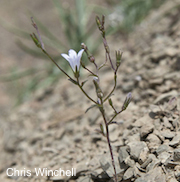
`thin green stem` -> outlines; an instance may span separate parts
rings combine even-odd
[[[108,123],[108,126],[110,124],[117,115],[124,111],[124,109],[120,110],[119,112],[115,113],[113,117],[112,117]]]
[[[117,112],[114,106],[112,104],[111,106],[115,113],[117,113]]]
[[[115,69],[112,62],[110,55],[110,53],[106,53],[108,54],[108,57],[112,68],[115,72]]]
[[[86,97],[97,105],[100,105],[90,97],[85,91],[82,87],[79,82],[79,79],[77,77],[77,82],[79,87]]]
[[[43,53],[57,66],[59,70],[63,72],[67,77],[74,81],[76,81],[64,71],[53,59],[44,49],[42,49]]]
[[[98,77],[99,76],[95,74],[90,70],[86,67],[84,66],[83,68],[85,69],[94,76]]]
[[[117,78],[116,73],[115,71],[114,78],[114,86],[112,90],[106,97],[103,101],[104,102],[111,96],[115,89],[117,84],[117,80],[116,76]]]

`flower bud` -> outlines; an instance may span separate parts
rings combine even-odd
[[[131,92],[129,92],[126,97],[126,98],[122,107],[122,110],[126,110],[126,109],[131,101],[132,100],[132,96]]]
[[[102,26],[104,26],[105,22],[105,17],[106,16],[102,15]]]
[[[99,81],[98,77],[94,77],[93,82],[94,83],[97,95],[98,98],[102,99],[103,95],[102,91],[99,85]]]
[[[81,43],[81,47],[83,48],[87,55],[90,62],[94,63],[95,62],[95,58],[94,57],[90,52],[87,47],[84,43]]]
[[[37,37],[35,33],[29,35],[31,36],[31,37],[37,47],[41,48],[41,45],[38,38]]]
[[[95,58],[91,55],[89,58],[89,59],[93,64],[95,62]]]
[[[99,29],[100,31],[102,28],[102,27],[100,19],[97,15],[96,17],[96,22]]]
[[[81,48],[84,49],[85,53],[87,50],[87,46],[83,43],[81,43]]]
[[[117,51],[116,52],[116,66],[119,67],[121,63],[121,60],[123,52],[119,50]]]

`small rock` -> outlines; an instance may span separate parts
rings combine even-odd
[[[163,119],[164,123],[163,123],[166,128],[168,129],[172,129],[173,128],[171,123],[169,121],[167,117],[164,117]]]
[[[171,130],[164,130],[160,133],[166,138],[164,139],[172,139],[175,135],[175,133],[170,131]]]
[[[179,123],[179,119],[178,118],[174,120],[173,118],[172,124],[174,128],[179,128],[180,124]]]
[[[147,148],[147,144],[144,142],[138,141],[134,141],[129,143],[128,144],[128,145],[130,149],[130,153],[131,157],[135,159],[135,160],[139,160],[138,159],[142,150],[146,150],[144,149]]]
[[[62,126],[57,132],[56,130],[55,139],[60,140],[62,139],[65,133],[65,130]]]
[[[170,159],[167,160],[164,164],[165,166],[169,168],[173,168],[178,165],[179,165],[179,162],[175,162],[171,161],[174,160],[170,158]]]
[[[133,167],[135,165],[135,161],[132,159],[130,158],[132,157],[128,156],[125,161],[124,161],[127,166]],[[121,165],[121,164],[120,163],[120,165]]]
[[[43,133],[35,133],[34,135],[30,136],[30,137],[29,141],[30,139],[30,144],[35,144],[38,140],[42,140],[43,138]]]
[[[160,145],[161,144],[161,140],[154,134],[150,134],[150,136],[149,134],[146,140],[147,140],[147,146],[148,144],[149,149],[152,153],[155,152]]]
[[[154,126],[154,124],[153,126],[150,122],[149,124],[146,124],[141,127],[140,132],[140,136],[143,138],[147,136],[148,134],[153,132]]]
[[[156,152],[159,156],[162,152],[167,152],[168,150],[168,146],[166,145],[160,145],[156,151]]]
[[[153,134],[149,134],[146,140],[147,141],[150,143],[161,144],[161,141],[158,136],[157,138],[157,135],[156,135],[152,133]]]
[[[141,168],[145,169],[147,166],[148,165],[152,162],[152,158],[148,158],[142,165],[141,163]]]
[[[88,171],[88,168],[84,161],[82,161],[79,163],[78,164],[76,167],[76,176],[80,176],[80,174]]]
[[[109,177],[106,172],[104,172],[102,168],[100,168],[93,170],[91,173],[91,177],[93,180],[97,180],[102,181],[102,180],[109,179]]]
[[[77,143],[81,142],[83,137],[82,132],[80,132],[76,134],[73,139],[75,143]]]
[[[170,179],[169,178],[168,182],[178,182],[174,177]]]
[[[179,145],[180,143],[180,134],[178,134],[175,136],[174,137],[169,143],[169,146],[175,147]]]
[[[80,182],[93,182],[93,181],[89,175],[85,176],[81,176],[75,181]]]
[[[127,145],[129,143],[134,141],[135,142],[140,141],[140,133],[137,133],[133,135],[130,135],[126,138],[124,143]]]
[[[149,84],[152,86],[158,85],[163,84],[161,83],[165,80],[161,77],[159,78],[157,78],[149,80]]]
[[[147,181],[146,182],[150,181],[155,182],[166,182],[165,176],[161,168],[162,167],[157,167],[147,173],[141,176],[139,179],[135,180],[135,182],[142,182],[140,181],[144,182],[143,180]]]
[[[147,182],[145,179],[139,178],[134,181],[136,182]]]
[[[175,169],[174,175],[175,173],[175,176],[178,180],[179,182],[180,178],[180,165],[176,165],[178,166],[175,166],[174,171]]]
[[[123,179],[126,180],[127,180],[133,177],[134,173],[134,168],[133,167],[129,167],[125,172],[123,176]]]
[[[113,169],[111,158],[108,156],[111,154],[106,154],[102,156],[100,160],[100,162],[102,169],[106,172],[108,176],[112,178],[114,175],[114,167]],[[123,173],[125,171],[126,167],[127,166],[123,166],[119,165],[118,158],[117,156],[114,156],[114,160],[116,168],[117,175]]]
[[[180,148],[176,149],[174,151],[174,161],[180,161]]]
[[[178,50],[176,48],[172,47],[167,47],[165,50],[166,55],[172,57],[176,56],[178,52]]]
[[[149,114],[144,115],[146,116],[141,117],[141,118],[136,120],[132,125],[135,127],[140,127],[147,123],[152,123],[153,119],[149,116]]]
[[[164,151],[165,152],[162,152],[159,156],[158,154],[158,158],[161,162],[163,164],[167,161],[170,156],[170,154],[169,153]]]
[[[56,182],[63,181],[67,180],[67,177],[66,177],[62,175],[60,176],[54,176],[50,178],[51,181],[55,182],[58,181]]]
[[[144,171],[143,173],[140,169],[139,171],[139,165],[136,165],[139,163],[136,163],[133,168],[134,168],[134,177],[137,178],[140,176],[144,175]]]
[[[122,146],[124,147],[120,147],[119,152],[119,158],[118,158],[120,163],[124,162],[129,155],[128,151],[127,153],[127,148],[129,147],[125,146]]]
[[[162,127],[157,127],[160,129],[158,130],[154,130],[153,134],[154,134],[159,138],[161,142],[164,142],[165,138],[164,137],[159,130],[162,130],[160,128]],[[157,121],[156,119],[155,121]]]
[[[147,144],[149,149],[151,153],[154,153],[157,149],[159,146],[158,144],[154,143],[149,143]]]
[[[150,158],[152,159],[152,162],[148,165],[146,169],[148,173],[148,171],[150,171],[156,167],[159,166],[160,162],[161,163],[159,159],[158,160],[154,154],[150,154],[149,157]]]
[[[149,151],[148,147],[145,147],[140,153],[138,161],[141,165],[143,163],[147,160],[149,152]]]

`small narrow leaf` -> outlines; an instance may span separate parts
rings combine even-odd
[[[109,101],[109,105],[112,106],[113,104],[111,98],[109,98],[108,101]]]
[[[86,80],[82,82],[81,85],[83,88],[83,85],[89,80]]]
[[[100,129],[103,135],[104,135],[104,129],[102,124],[100,124]]]
[[[95,104],[93,105],[92,105],[88,108],[86,109],[85,113],[86,113],[91,109],[95,107],[97,107],[97,105]]]
[[[69,78],[68,80],[75,84],[76,85],[78,85],[77,81],[76,81],[73,79]]]
[[[117,124],[118,125],[120,124],[115,121],[111,121],[113,122],[108,123],[108,125],[113,124]]]

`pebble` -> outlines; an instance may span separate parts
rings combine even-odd
[[[179,182],[173,177],[169,179],[168,182]]]
[[[180,148],[176,149],[174,151],[174,161],[180,161]]]
[[[155,125],[150,124],[146,124],[142,126],[140,130],[140,134],[141,138],[144,138],[145,137],[149,134],[153,132],[154,126]]]
[[[122,146],[121,148],[120,146],[119,153],[119,161],[120,163],[124,162],[127,158],[128,156],[129,158],[129,153],[127,151],[128,147],[126,146]]]
[[[127,180],[133,177],[134,175],[134,168],[133,167],[129,167],[125,172],[123,176],[123,179],[126,180]]]
[[[151,135],[150,133],[146,139],[147,142],[156,144],[157,145],[161,144],[161,141],[158,136],[157,138],[157,135],[156,135],[152,133]]]
[[[171,156],[170,153],[169,153],[165,151],[161,153],[158,155],[158,158],[161,162],[163,164],[167,161],[170,156]]]
[[[178,166],[175,166],[174,171],[175,169],[174,175],[175,173],[175,176],[178,180],[179,182],[180,178],[180,165],[176,165]]]
[[[113,168],[111,159],[108,154],[106,154],[102,156],[100,160],[99,159],[102,168],[107,174],[108,176],[112,178],[114,175],[114,168]],[[119,165],[118,157],[116,156],[114,156],[114,163],[115,161],[116,170],[117,174],[120,174],[124,172],[126,168],[125,166]]]
[[[144,148],[147,148],[147,144],[145,142],[139,141],[134,141],[129,143],[128,142],[128,146],[130,149],[130,154],[133,159],[138,160],[139,157],[142,150],[147,150]]]
[[[180,134],[177,134],[177,135],[173,137],[173,139],[169,142],[169,146],[176,147],[180,144]]]
[[[93,181],[90,176],[86,175],[88,176],[81,176],[75,181],[78,182],[93,182]]]
[[[169,148],[167,145],[160,145],[156,151],[156,152],[159,156],[162,152],[167,152]]]
[[[170,131],[171,130],[165,130],[160,133],[166,138],[164,139],[172,139],[175,135],[175,133]]]

